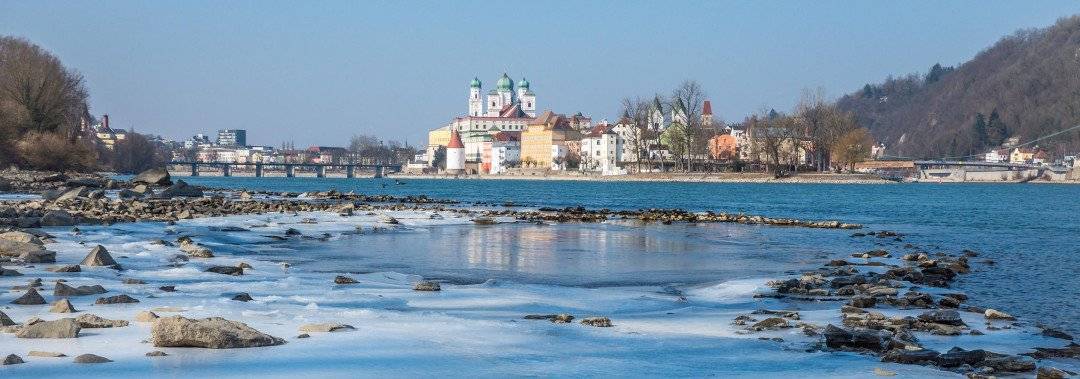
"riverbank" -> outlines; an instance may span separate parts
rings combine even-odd
[[[170,184],[118,183],[124,189],[99,191],[73,186],[43,192],[43,198],[23,199],[22,193],[0,204],[38,227],[0,236],[4,250],[0,284],[14,289],[0,296],[12,321],[0,336],[0,354],[17,354],[29,363],[10,367],[14,376],[63,376],[70,358],[45,356],[96,354],[114,362],[79,369],[79,375],[335,376],[360,373],[415,376],[468,371],[472,376],[609,376],[629,369],[646,376],[760,376],[865,377],[871,375],[1033,375],[1037,366],[1078,371],[1077,351],[1058,327],[1035,324],[1017,311],[1031,307],[985,305],[988,298],[1020,296],[1026,303],[1044,300],[1024,286],[1032,280],[992,287],[969,277],[987,276],[1000,283],[1025,262],[993,253],[960,237],[979,235],[941,217],[940,203],[926,229],[910,223],[882,232],[880,221],[869,229],[851,223],[750,216],[706,211],[632,209],[625,207],[678,204],[673,198],[691,188],[702,190],[685,194],[697,200],[714,196],[725,210],[734,201],[807,203],[794,197],[810,187],[841,192],[811,202],[833,209],[855,205],[862,186],[804,186],[781,194],[749,198],[767,189],[788,191],[791,186],[663,186],[660,200],[618,198],[624,207],[549,207],[542,201],[525,207],[482,195],[483,201],[460,202],[448,196],[354,194],[324,188],[343,183],[339,179],[309,182],[325,189],[296,192],[216,189],[169,180]],[[237,325],[218,322],[203,325],[224,336],[236,336],[230,347],[251,347],[218,351],[203,348],[226,342],[205,337],[178,344],[170,325],[198,325],[198,320],[210,316],[244,323],[245,333],[227,331]],[[66,317],[79,328],[72,340],[30,338],[33,334],[55,332]],[[888,195],[887,204],[909,197],[906,185],[872,188]],[[556,183],[558,195],[595,194],[594,184],[586,192],[567,192],[571,183]],[[923,194],[934,199],[950,186],[936,186]],[[528,196],[533,188],[514,188]],[[1043,272],[1025,271],[1025,279]]]

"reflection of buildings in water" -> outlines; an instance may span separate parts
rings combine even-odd
[[[492,270],[548,275],[583,275],[602,280],[618,274],[647,271],[686,272],[699,272],[703,270],[725,270],[752,269],[757,265],[777,259],[774,237],[761,228],[743,225],[703,224],[680,224],[670,225],[654,224],[634,225],[616,223],[612,224],[504,225],[468,227],[462,228],[432,241],[432,248],[448,252],[452,256],[457,256],[469,269]]]
[[[485,226],[465,229],[462,246],[465,260],[470,268],[516,271],[517,264],[517,237],[502,227],[489,227]]]

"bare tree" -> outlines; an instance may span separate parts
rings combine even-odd
[[[686,162],[685,170],[689,172],[692,167],[694,153],[699,147],[699,133],[702,128],[702,121],[701,117],[703,104],[707,94],[696,81],[689,80],[684,82],[673,91],[671,99],[672,106],[679,122],[685,126],[680,132],[682,136],[682,141],[685,145],[684,153]]]
[[[651,108],[649,102],[639,98],[624,98],[622,102],[623,110],[623,116],[619,123],[624,123],[628,129],[626,132],[626,142],[631,148],[635,155],[634,158],[636,168],[635,172],[641,172],[641,163],[644,156],[648,155],[649,120],[651,115]]]
[[[88,95],[81,75],[64,67],[56,56],[25,39],[0,36],[0,138],[0,160],[13,161],[17,159],[12,143],[29,132],[62,134],[72,144],[79,135],[80,120],[90,119],[87,103]],[[35,140],[49,139],[38,135]]]

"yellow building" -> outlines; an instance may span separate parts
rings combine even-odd
[[[554,160],[558,158],[565,158],[567,151],[566,141],[580,139],[579,135],[571,126],[567,118],[550,111],[546,111],[529,124],[521,134],[521,161],[524,166],[535,168],[552,168]]]
[[[440,128],[429,131],[428,140],[429,146],[445,146],[449,143],[450,139],[450,128]]]
[[[1018,164],[1022,164],[1031,162],[1036,152],[1032,149],[1022,148],[1015,148],[1010,155],[1010,163]]]

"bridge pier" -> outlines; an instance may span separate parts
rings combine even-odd
[[[230,177],[231,175],[231,165],[229,164],[224,164],[222,167],[222,172],[224,177]]]
[[[353,165],[349,165],[347,166],[346,167],[346,172],[347,178],[351,178],[350,179],[355,177],[355,166]]]
[[[198,164],[196,163],[192,163],[191,166],[191,176],[199,176],[198,169]]]
[[[255,177],[263,177],[263,164],[259,163],[255,164]]]
[[[326,174],[326,166],[321,165],[316,168],[318,178],[324,178]]]
[[[286,174],[286,178],[287,177],[291,178],[295,176],[295,170],[293,165],[285,165]]]
[[[383,166],[381,165],[377,165],[375,166],[374,167],[374,178],[382,178],[383,176]]]

